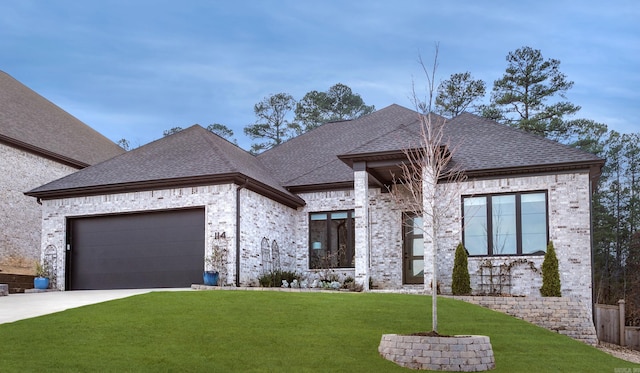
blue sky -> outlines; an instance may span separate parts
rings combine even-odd
[[[59,0],[54,1],[6,0],[0,1],[0,68],[114,141],[126,137],[135,147],[162,137],[163,129],[220,123],[232,128],[241,147],[248,148],[251,141],[243,135],[243,127],[254,122],[253,105],[272,93],[287,92],[298,100],[311,90],[324,91],[340,81],[378,109],[396,103],[411,108],[412,81],[419,90],[426,84],[417,57],[431,62],[436,41],[440,46],[437,82],[455,73],[469,71],[477,79],[483,79],[489,88],[505,73],[507,53],[525,45],[541,50],[544,57],[561,60],[560,70],[576,83],[566,98],[583,108],[575,117],[599,121],[620,132],[640,132],[640,7],[636,0],[610,1],[343,1],[169,1],[155,0],[93,1]]]

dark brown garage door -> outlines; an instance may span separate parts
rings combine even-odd
[[[204,209],[191,209],[137,214],[132,214],[68,219],[70,250],[67,254],[67,288],[72,290],[177,287],[188,287],[193,283],[202,283],[205,227]]]

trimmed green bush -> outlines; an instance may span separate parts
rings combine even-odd
[[[471,295],[470,276],[468,270],[468,257],[465,249],[462,243],[459,243],[456,249],[452,277],[452,291],[453,295]]]
[[[553,242],[549,241],[542,266],[542,276],[543,284],[540,290],[541,296],[546,297],[561,297],[561,287],[558,261],[553,244]]]

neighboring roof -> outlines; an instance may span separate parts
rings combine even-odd
[[[304,205],[304,201],[285,189],[262,167],[254,156],[215,134],[198,125],[194,125],[177,133],[158,140],[91,167],[82,170],[25,193],[40,198],[55,198],[65,196],[115,193],[128,191],[156,189],[172,187],[216,184],[232,182],[241,185],[248,183],[245,187],[290,206],[295,207]]]
[[[419,147],[420,127],[419,113],[395,104],[364,117],[349,121],[328,123],[269,150],[258,156],[262,163],[273,172],[283,185],[292,191],[310,189],[333,185],[340,186],[353,182],[353,171],[349,164],[351,160],[373,160],[400,159],[404,157],[402,150]],[[464,113],[454,119],[446,121],[443,138],[447,143],[442,145],[454,150],[453,161],[470,176],[494,176],[502,174],[525,173],[571,169],[588,169],[595,164],[597,172],[604,161],[592,154],[468,113]],[[446,120],[433,114],[432,120]]]
[[[38,154],[72,166],[77,168],[81,168],[101,162],[124,152],[119,146],[88,126],[10,76],[4,72],[0,70],[0,141]]]

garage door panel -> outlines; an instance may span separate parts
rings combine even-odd
[[[203,268],[205,224],[204,219],[204,209],[193,209],[149,213],[72,219],[70,278],[71,289],[154,288],[152,287],[187,287],[196,282],[200,282]]]

